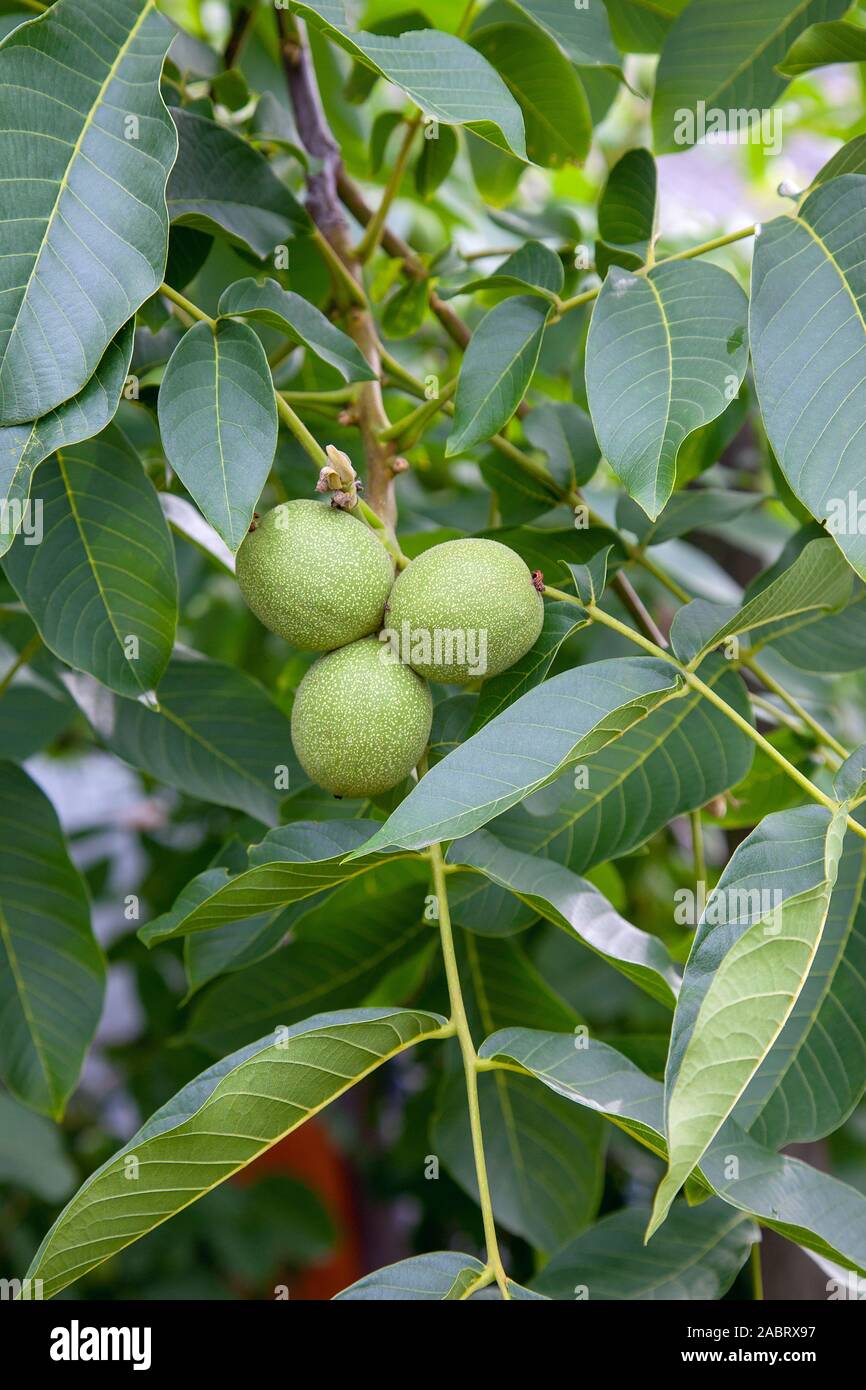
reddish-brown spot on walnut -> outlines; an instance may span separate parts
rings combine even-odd
[[[534,570],[531,575],[533,586],[539,594],[543,594],[544,588],[544,578],[542,570]]]

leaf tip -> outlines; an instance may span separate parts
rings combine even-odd
[[[651,1238],[666,1220],[671,1206],[682,1182],[682,1177],[669,1167],[657,1190],[650,1219],[644,1237],[644,1245],[647,1245]]]

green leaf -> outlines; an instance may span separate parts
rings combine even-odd
[[[335,1300],[376,1301],[439,1301],[465,1299],[485,1269],[482,1263],[474,1257],[449,1250],[413,1256],[377,1270],[352,1284],[335,1296]]]
[[[541,242],[531,239],[519,247],[506,258],[495,271],[488,275],[461,280],[451,285],[443,284],[439,291],[441,299],[449,299],[461,295],[502,288],[525,293],[536,293],[554,302],[564,285],[564,272],[561,258]]]
[[[788,80],[776,71],[797,36],[815,21],[837,18],[848,8],[849,0],[763,0],[758,12],[751,0],[728,0],[723,8],[713,0],[690,0],[673,24],[665,40],[657,71],[652,116],[655,148],[659,152],[671,152],[695,143],[695,113],[700,134],[702,108],[708,119],[718,110],[726,116],[765,112],[775,104]]]
[[[538,360],[545,327],[553,306],[534,295],[511,298],[497,305],[487,313],[473,334],[462,363],[455,402],[454,427],[446,445],[446,456],[453,456],[490,437],[508,422],[527,390]]]
[[[296,127],[292,113],[272,92],[265,91],[260,98],[251,121],[251,128],[258,140],[293,155],[305,168],[309,167],[308,156]]]
[[[452,922],[477,935],[501,938],[507,938],[521,933],[538,920],[534,912],[504,890],[471,871],[454,873],[449,886],[449,898]]]
[[[863,902],[863,886],[866,875],[866,845],[858,836],[846,836],[823,932],[814,962],[790,1016],[777,1041],[737,1105],[733,1118],[758,1141],[775,1150],[792,1143],[817,1140],[841,1126],[861,1098],[866,1084],[866,907]],[[803,844],[798,847],[798,859],[805,863],[807,850],[819,858],[822,852],[821,825],[803,823]],[[851,763],[863,765],[862,755]]]
[[[155,689],[171,656],[177,618],[177,584],[172,540],[154,488],[121,433],[112,429],[96,439],[63,449],[40,469],[44,537],[39,545],[28,544],[28,537],[21,533],[4,560],[5,573],[32,617],[48,648],[73,668],[88,672],[120,695],[135,697]]]
[[[466,136],[466,141],[475,188],[490,211],[503,208],[511,202],[526,170],[526,165],[517,158],[498,149],[468,132]]]
[[[245,76],[239,68],[233,67],[217,73],[210,85],[212,99],[233,113],[243,109],[250,100],[250,92]]]
[[[27,1276],[44,1280],[44,1296],[51,1297],[237,1172],[387,1060],[424,1039],[437,1036],[445,1021],[435,1014],[385,1009],[356,1009],[317,1016],[262,1039],[206,1069],[157,1112],[119,1152],[88,1178],[54,1223],[35,1256]]]
[[[90,380],[81,392],[47,415],[25,424],[0,427],[0,504],[3,508],[4,525],[0,529],[0,557],[9,549],[22,518],[36,467],[56,449],[76,444],[101,432],[114,417],[128,373],[134,338],[134,320],[130,320],[110,344]]]
[[[449,175],[459,149],[457,137],[453,128],[446,125],[436,127],[428,126],[424,129],[425,138],[415,166],[414,177],[416,191],[420,197],[426,199],[432,196]]]
[[[346,1008],[366,999],[386,974],[415,956],[432,936],[433,928],[422,921],[428,878],[423,866],[402,863],[380,869],[374,881],[348,883],[303,915],[297,911],[291,924],[291,940],[276,952],[220,980],[201,998],[190,1019],[184,1038],[218,1057],[281,1025],[290,1025],[318,1011]]]
[[[648,149],[636,148],[626,152],[612,168],[599,202],[598,215],[599,238],[596,243],[595,265],[597,273],[603,277],[612,263],[634,270],[645,263],[656,229],[657,205],[657,172],[654,159]]]
[[[156,709],[139,701],[117,700],[88,677],[71,675],[64,681],[101,740],[120,758],[188,796],[241,809],[267,825],[276,822],[279,803],[288,791],[307,784],[292,751],[289,721],[259,683],[232,667],[177,648],[160,682]]]
[[[754,760],[748,774],[730,788],[730,796],[723,798],[724,810],[719,816],[707,807],[705,814],[709,822],[723,826],[727,830],[744,829],[751,830],[769,813],[803,804],[803,791],[782,769],[772,756],[762,748],[756,748]],[[797,733],[792,727],[782,725],[764,734],[769,744],[808,777],[814,772],[814,741],[810,735]]]
[[[56,1119],[62,1118],[66,1101],[74,1089],[101,1014],[105,980],[105,962],[92,932],[86,886],[70,859],[54,809],[39,787],[18,767],[5,762],[0,765],[0,991],[0,1072],[9,1090],[23,1102]]]
[[[288,938],[296,919],[309,909],[309,903],[286,909],[277,909],[187,939],[184,943],[184,956],[188,985],[185,1003],[203,986],[222,974],[238,970],[255,963],[279,948]],[[228,840],[212,859],[209,868],[224,867],[235,874],[247,868],[247,851],[242,841],[235,836]],[[171,913],[178,920],[207,896],[208,890],[200,875],[187,883],[172,905]]]
[[[23,23],[33,19],[33,13],[18,12],[10,14],[4,13],[0,14],[0,40],[3,39],[16,28]]]
[[[645,1075],[634,1063],[610,1046],[587,1034],[563,1033],[523,1027],[506,1027],[487,1037],[478,1050],[479,1058],[514,1064],[561,1096],[604,1115],[654,1152],[664,1157],[663,1118],[663,1085]]]
[[[736,519],[760,506],[765,500],[763,494],[756,492],[737,492],[708,487],[696,487],[683,492],[674,493],[655,521],[650,521],[643,510],[627,494],[617,498],[616,521],[618,527],[632,532],[641,546],[657,545],[688,534],[695,529],[712,529]]]
[[[435,841],[469,834],[557,777],[565,769],[616,740],[658,706],[682,694],[682,683],[668,663],[650,658],[625,658],[597,662],[559,675],[526,694],[432,768],[363,849],[365,854],[392,844],[417,849]]]
[[[862,605],[866,599],[866,586],[856,577],[851,598],[840,611],[830,612],[820,609],[800,615],[796,625],[768,635],[768,642],[772,650],[792,665],[802,670],[826,673],[856,671],[866,667],[866,628],[862,620]],[[773,566],[755,579],[746,592],[747,599],[756,585],[762,585],[791,566],[810,540],[824,537],[824,532],[815,522],[811,522],[790,538]]]
[[[379,173],[385,156],[389,140],[396,129],[404,124],[402,112],[393,110],[386,110],[379,113],[374,122],[370,139],[370,173],[375,176]]]
[[[375,379],[375,374],[352,339],[337,328],[312,304],[298,295],[285,290],[274,280],[268,278],[261,284],[250,278],[232,283],[220,296],[218,313],[222,316],[237,316],[263,323],[288,337],[291,341],[308,348],[323,361],[334,367],[346,382]]]
[[[681,261],[657,265],[638,276],[613,265],[593,310],[586,350],[586,381],[591,415],[602,452],[630,494],[652,520],[656,518],[673,491],[678,451],[686,436],[721,414],[740,388],[748,358],[746,322],[748,302],[737,282],[725,271],[703,262]]]
[[[513,462],[507,457],[495,451],[491,451],[480,464],[480,470],[485,483],[495,496],[501,522],[507,526],[524,524],[548,513],[561,502],[560,493],[552,479],[548,482],[515,469]]]
[[[447,857],[448,863],[472,868],[515,895],[537,913],[578,940],[667,1007],[673,1008],[679,983],[679,974],[664,944],[655,937],[640,930],[620,916],[597,888],[561,865],[513,850],[488,832],[480,831],[451,845]]]
[[[235,575],[235,557],[215,531],[205,520],[192,503],[178,494],[159,493],[159,501],[164,515],[171,529],[191,544],[202,554],[213,560],[228,574]]]
[[[845,827],[844,808],[832,815],[822,807],[813,806],[769,816],[736,851],[712,893],[695,936],[675,1014],[666,1079],[666,1130],[670,1150],[669,1169],[657,1192],[648,1237],[663,1222],[675,1194],[702,1157],[775,1044],[792,1013],[818,951],[838,870]],[[803,855],[803,842],[812,841],[813,854]],[[820,855],[815,859],[814,840],[820,840]]]
[[[382,329],[389,338],[402,338],[414,335],[420,328],[428,309],[429,286],[424,279],[410,279],[389,298],[382,311]]]
[[[552,1299],[563,1300],[579,1297],[594,1301],[720,1300],[729,1289],[760,1235],[758,1227],[741,1213],[716,1198],[694,1209],[680,1205],[672,1211],[668,1224],[647,1250],[643,1238],[649,1213],[645,1207],[627,1207],[609,1215],[557,1252],[534,1281],[534,1287]]]
[[[860,798],[866,790],[866,743],[857,748],[845,761],[835,774],[834,779],[834,793],[841,800],[855,800]]]
[[[212,78],[221,71],[222,63],[220,55],[206,43],[194,37],[181,28],[176,27],[168,55],[169,59],[182,75],[200,78]]]
[[[676,488],[683,488],[718,463],[728,447],[742,430],[749,413],[749,385],[745,379],[737,394],[721,415],[689,436],[680,448],[677,460]]]
[[[601,1193],[604,1130],[597,1118],[580,1112],[558,1097],[541,1092],[532,1080],[502,1072],[478,1077],[480,1109],[492,1204],[497,1224],[529,1241],[537,1249],[548,1252],[585,1227],[595,1216]],[[439,1098],[431,1135],[432,1148],[464,1190],[477,1201],[477,1187],[463,1075],[456,1072],[445,1079]]]
[[[369,25],[369,32],[378,35],[384,34],[394,38],[410,30],[426,29],[433,27],[425,14],[419,10],[409,8],[376,20]],[[379,82],[378,74],[359,61],[354,61],[343,93],[347,102],[356,105],[364,105]],[[353,18],[351,10],[344,7],[343,22],[347,23]]]
[[[59,0],[47,12],[9,34],[0,48],[0,257],[0,423],[32,422],[81,392],[103,358],[111,340],[162,282],[167,252],[166,180],[176,153],[176,133],[159,91],[160,71],[173,31],[150,0],[114,0],[109,14],[101,0]]]
[[[549,602],[545,604],[543,627],[536,642],[525,655],[504,672],[484,682],[469,730],[470,734],[475,733],[523,695],[544,681],[563,643],[589,622],[574,605],[561,602]]]
[[[755,246],[750,317],[755,384],[768,437],[790,488],[817,521],[824,522],[855,571],[866,577],[866,532],[861,531],[858,504],[866,479],[858,435],[866,404],[866,325],[862,306],[866,289],[866,176],[847,174],[817,186],[794,213],[765,224]]]
[[[554,39],[574,65],[609,67],[618,72],[621,57],[614,46],[604,5],[589,4],[580,8],[574,5],[572,0],[522,0],[508,0],[513,7]]]
[[[583,486],[593,477],[600,461],[600,453],[591,421],[584,411],[571,402],[558,402],[546,401],[532,409],[523,422],[524,433],[532,445],[547,455],[547,466],[556,482],[566,491]]]
[[[594,525],[589,527],[547,528],[524,526],[497,528],[480,533],[488,538],[496,539],[517,552],[531,570],[538,569],[545,573],[558,572],[558,576],[565,573],[563,567],[575,563],[589,563],[601,548],[612,546],[611,567],[615,556],[617,563],[622,563],[627,557],[617,533],[601,525]],[[572,581],[570,577],[561,581],[561,586],[567,590]]]
[[[300,14],[358,61],[403,90],[428,115],[447,125],[461,125],[500,148],[526,158],[522,113],[502,79],[478,52],[455,36],[432,29],[409,31],[397,37],[362,32],[352,33],[347,29],[345,7],[340,0],[320,0],[316,5],[292,2],[292,11]]]
[[[208,520],[233,552],[237,550],[248,531],[256,504],[270,472],[277,443],[277,413],[270,369],[260,339],[247,324],[224,319],[213,333],[208,323],[199,323],[185,334],[169,359],[160,390],[158,407],[161,435],[168,460]]]
[[[866,135],[859,135],[842,146],[821,168],[813,180],[811,187],[827,182],[844,174],[866,174]]]
[[[722,1199],[799,1244],[859,1270],[866,1270],[866,1199],[860,1192],[794,1158],[774,1153],[758,1143],[729,1120],[701,1161],[701,1171],[708,1184]],[[665,1157],[663,1085],[647,1076],[613,1048],[590,1037],[581,1048],[575,1047],[575,1035],[510,1027],[486,1039],[478,1051],[481,1058],[505,1060],[523,1068],[556,1093],[600,1113],[659,1155]]]
[[[523,113],[527,155],[534,163],[553,168],[584,161],[589,150],[592,132],[592,121],[586,96],[574,66],[544,31],[521,24],[503,23],[483,26],[472,35],[472,43],[504,80]]]
[[[338,885],[403,856],[373,856],[358,863],[344,863],[347,853],[364,848],[378,823],[361,820],[344,820],[321,824],[297,822],[271,830],[259,844],[250,847],[247,869],[232,875],[223,866],[209,869],[188,884],[171,910],[140,929],[139,936],[148,945],[271,912]]]
[[[643,148],[635,148],[626,152],[612,168],[599,201],[598,216],[599,235],[607,242],[622,245],[637,243],[648,243],[653,237],[656,222],[657,174],[655,162],[650,152]]]
[[[517,850],[554,859],[581,873],[599,863],[629,853],[675,817],[701,807],[743,779],[751,766],[754,750],[752,740],[734,728],[728,718],[691,689],[680,698],[661,707],[600,752],[582,760],[586,775],[579,780],[570,772],[501,817],[495,823],[495,835]],[[702,676],[743,718],[752,719],[743,680],[720,659],[715,657]]]
[[[0,1184],[13,1186],[32,1193],[44,1202],[55,1203],[64,1199],[73,1188],[76,1180],[76,1169],[65,1153],[62,1134],[55,1124],[20,1105],[6,1094],[0,1094]]]
[[[658,53],[675,17],[689,0],[604,0],[614,40],[620,50],[625,53]]]
[[[571,576],[576,597],[583,605],[598,605],[607,586],[608,578],[608,563],[613,547],[605,546],[600,549],[584,564],[568,564],[567,568]]]
[[[809,542],[791,565],[741,606],[718,604],[698,599],[678,609],[671,630],[671,645],[679,660],[696,667],[706,654],[725,640],[735,636],[758,633],[750,644],[755,651],[764,643],[797,627],[801,616],[819,610],[837,610],[843,607],[851,594],[852,576],[844,557],[834,541],[827,537]]]
[[[21,763],[52,743],[67,729],[75,716],[75,704],[67,698],[63,689],[26,666],[14,674],[11,685],[4,691],[0,705],[0,759]],[[0,676],[10,675],[12,666],[19,654],[4,644],[0,648]]]
[[[224,237],[263,260],[273,254],[276,247],[310,232],[309,217],[285,184],[278,179],[267,159],[241,136],[207,118],[179,108],[172,112],[179,136],[179,155],[168,185],[168,207],[172,222]]]
[[[826,65],[866,61],[866,29],[857,24],[844,20],[814,23],[796,38],[781,63],[777,64],[777,71],[784,76],[793,77]]]

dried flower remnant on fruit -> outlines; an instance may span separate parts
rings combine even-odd
[[[319,493],[331,493],[331,506],[337,509],[349,510],[357,504],[358,494],[362,489],[362,485],[348,455],[332,445],[328,445],[325,451],[331,463],[321,468],[316,488]]]

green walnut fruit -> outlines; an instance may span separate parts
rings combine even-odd
[[[258,521],[237,550],[236,579],[249,607],[266,627],[300,649],[329,651],[361,638],[379,628],[393,577],[393,565],[385,549],[365,524],[347,513],[313,500],[295,500],[277,506]]]
[[[526,564],[515,552],[500,543],[485,539],[468,539],[441,543],[421,553],[397,578],[388,601],[385,624],[390,640],[414,669],[429,679],[450,683],[464,684],[500,673],[522,657],[536,642],[543,623],[543,602]]]
[[[298,687],[292,713],[292,737],[298,760],[313,782],[339,796],[364,797],[384,792],[402,781],[418,763],[426,747],[432,722],[432,700],[429,685],[408,667],[393,659],[388,647],[375,638],[365,638],[322,657],[311,667]]]

